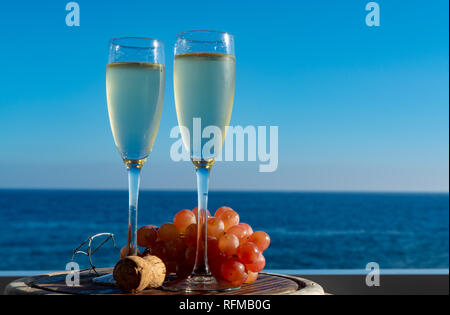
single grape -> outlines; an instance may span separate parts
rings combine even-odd
[[[192,211],[185,209],[177,213],[174,218],[174,223],[178,230],[182,232],[185,232],[186,228],[191,224],[195,224],[196,222],[196,216]]]
[[[238,224],[239,224],[239,215],[233,210],[227,210],[220,214],[219,218],[221,218],[224,224],[224,231],[227,232],[229,228]]]
[[[234,258],[229,258],[222,263],[221,268],[221,273],[223,278],[229,282],[242,281],[246,273],[245,265],[238,260]]]
[[[222,236],[219,239],[218,243],[218,247],[223,254],[230,256],[234,255],[237,253],[237,249],[239,246],[239,240],[237,236],[233,234],[229,234],[227,233]]]
[[[145,247],[147,248],[152,246],[157,240],[158,236],[158,234],[156,226],[152,225],[148,225],[140,228],[137,232],[137,242],[138,246]]]
[[[266,233],[262,231],[255,231],[248,239],[248,241],[254,243],[259,248],[261,252],[265,251],[269,246],[271,241],[269,235]]]
[[[224,212],[228,210],[233,210],[233,209],[227,206],[223,206],[219,208],[218,208],[215,213],[214,217],[220,217],[220,215]]]
[[[237,250],[237,255],[242,262],[247,265],[248,264],[253,264],[258,259],[261,254],[261,252],[255,244],[251,242],[247,242],[239,246]]]
[[[265,266],[266,263],[265,258],[261,253],[254,263],[250,264],[246,264],[246,267],[248,271],[257,272],[259,272],[263,270]]]
[[[247,230],[238,225],[235,225],[228,229],[227,234],[233,234],[237,236],[241,244],[245,242],[246,241],[248,236],[247,234]]]
[[[183,240],[179,238],[177,238],[169,241],[165,243],[166,251],[166,255],[168,260],[177,261],[184,260],[185,252],[185,244]]]
[[[197,241],[197,224],[191,224],[186,228],[184,236],[184,240],[186,245],[191,246],[196,245]]]
[[[247,231],[247,237],[253,234],[253,230],[249,224],[245,223],[240,223],[237,225],[243,228],[243,229]]]
[[[248,277],[245,282],[246,284],[250,284],[256,281],[258,277],[258,272],[247,271]]]
[[[166,223],[162,225],[161,225],[158,232],[159,238],[160,240],[164,241],[168,242],[167,241],[178,238],[180,236],[180,232],[176,226],[174,224],[170,223]]]
[[[212,236],[218,238],[224,231],[224,225],[223,221],[219,218],[212,217],[208,219],[207,228],[207,230],[208,236]]]

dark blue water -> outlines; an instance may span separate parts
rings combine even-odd
[[[269,233],[272,239],[271,247],[265,253],[267,260],[266,269],[363,269],[368,262],[375,261],[383,268],[449,268],[449,194],[374,194],[352,193],[278,193],[256,192],[212,192],[210,194],[210,210],[223,205],[230,205],[240,213],[241,221],[251,224],[255,230],[263,230]],[[115,191],[40,191],[6,190],[0,192],[0,247],[1,253],[0,270],[51,270],[64,269],[75,247],[89,236],[99,232],[113,232],[121,246],[125,241],[127,218],[127,192]],[[142,224],[160,224],[172,220],[174,214],[182,208],[194,208],[197,195],[193,192],[141,192],[139,220]],[[110,246],[105,246],[96,255],[95,263],[98,267],[114,265],[119,254]],[[85,259],[79,258],[82,264],[86,263]]]

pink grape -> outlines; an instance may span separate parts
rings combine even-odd
[[[253,234],[253,230],[249,224],[245,223],[240,223],[237,225],[247,231],[247,237]]]
[[[224,279],[230,282],[233,282],[242,280],[246,274],[246,270],[244,264],[242,264],[239,260],[232,258],[231,258],[224,261],[221,266],[221,273]]]
[[[156,226],[152,225],[148,225],[140,228],[137,232],[137,242],[138,246],[145,247],[147,248],[152,246],[157,240],[158,236],[158,232]]]
[[[260,250],[258,248],[255,244],[251,242],[247,242],[239,246],[237,250],[237,255],[241,261],[245,264],[251,264],[255,263],[261,254]]]
[[[227,210],[220,214],[219,218],[221,218],[224,224],[224,231],[227,232],[229,228],[238,224],[239,224],[239,215],[233,210]]]
[[[246,267],[248,271],[257,272],[259,272],[263,270],[265,266],[266,263],[265,258],[261,253],[260,255],[254,263],[250,264],[246,264]]]
[[[227,206],[223,206],[219,208],[218,208],[215,213],[214,216],[216,217],[220,217],[220,215],[224,212],[228,210],[232,210],[234,211],[233,209]]]
[[[195,224],[196,222],[196,216],[192,211],[185,209],[177,213],[174,218],[174,223],[177,228],[182,232],[185,232],[186,228],[191,224]]]
[[[229,256],[235,255],[239,246],[239,240],[237,236],[233,234],[229,234],[227,233],[220,237],[218,242],[218,246],[221,252]]]
[[[208,236],[212,236],[218,238],[223,233],[224,229],[224,225],[223,221],[219,218],[212,217],[208,219],[207,228],[207,230]]]
[[[160,241],[161,240],[166,242],[170,240],[178,238],[180,236],[180,232],[176,226],[172,223],[166,223],[160,226],[158,233]]]
[[[235,225],[228,229],[227,234],[233,234],[237,236],[239,240],[240,243],[244,243],[244,242],[247,238],[247,230],[238,225]]]
[[[255,231],[248,239],[248,241],[253,243],[259,248],[261,252],[265,251],[269,246],[271,241],[269,235],[266,233],[262,231]]]

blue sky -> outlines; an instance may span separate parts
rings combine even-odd
[[[422,191],[449,191],[449,82],[448,1],[410,1],[390,0],[378,1],[381,9],[381,27],[371,29],[365,25],[365,1],[356,0],[342,1],[156,1],[80,0],[81,26],[69,28],[65,23],[67,1],[9,1],[2,4],[0,11],[0,90],[0,188],[102,188],[127,189],[126,174],[114,145],[108,121],[105,92],[105,67],[107,62],[109,38],[119,36],[149,36],[165,41],[167,74],[165,103],[159,133],[151,156],[143,172],[142,187],[146,189],[195,189],[194,171],[189,163],[175,163],[170,160],[169,151],[174,140],[169,138],[170,129],[177,124],[172,87],[173,45],[177,32],[193,29],[212,29],[228,31],[236,36],[237,86],[231,125],[279,125],[279,167],[275,173],[258,173],[258,163],[222,162],[214,166],[211,189]]]

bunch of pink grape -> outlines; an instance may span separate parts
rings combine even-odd
[[[217,279],[229,282],[236,286],[246,283],[251,283],[257,280],[258,274],[265,266],[266,261],[262,253],[269,247],[270,241],[268,234],[262,231],[253,232],[251,226],[245,223],[241,223],[238,213],[229,207],[225,206],[217,209],[213,218],[208,211],[207,226],[207,241],[208,259],[210,270]],[[195,261],[197,236],[197,207],[192,210],[182,210],[176,214],[172,223],[165,223],[158,228],[152,225],[141,227],[138,231],[137,239],[138,245],[145,248],[143,255],[156,255],[164,261],[168,274],[176,274],[178,278],[184,278],[190,275],[193,269]]]

